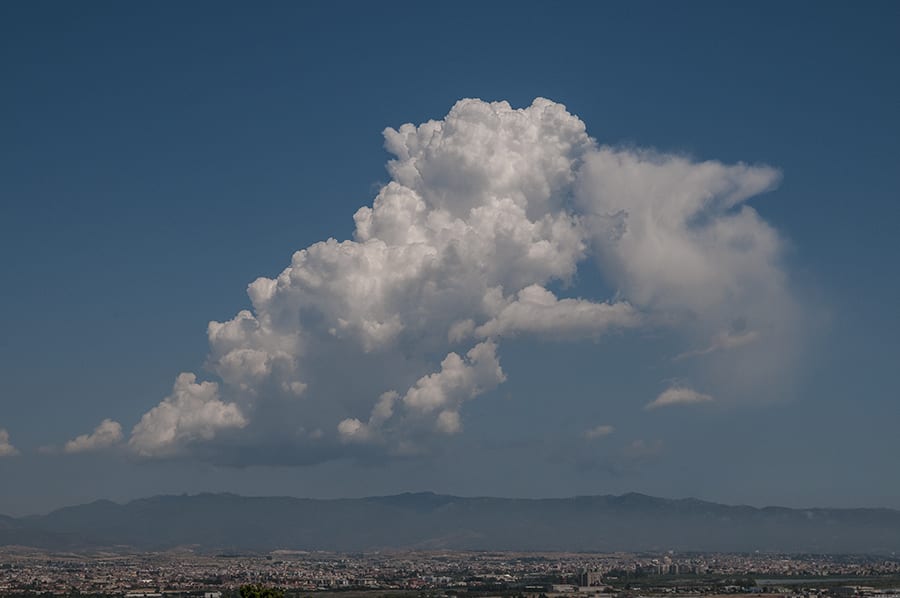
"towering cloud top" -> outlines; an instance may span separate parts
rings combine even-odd
[[[685,338],[685,353],[695,360],[773,339],[791,317],[793,305],[779,261],[780,237],[744,201],[776,185],[780,174],[771,168],[692,161],[683,157],[603,147],[587,135],[584,124],[561,105],[540,97],[524,110],[474,99],[460,100],[443,120],[385,130],[385,147],[395,157],[387,164],[391,179],[369,205],[356,211],[354,239],[321,241],[297,252],[279,277],[256,279],[247,289],[252,306],[228,321],[209,323],[209,364],[219,381],[198,382],[193,374],[180,374],[171,395],[143,416],[132,432],[129,446],[147,458],[191,453],[223,461],[312,462],[350,454],[416,454],[464,427],[465,404],[505,381],[497,350],[505,337],[564,340],[590,338],[637,327],[659,327]],[[559,297],[560,292],[588,259],[599,265],[615,298]],[[748,343],[720,342],[738,335]]]

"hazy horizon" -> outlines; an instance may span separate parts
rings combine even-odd
[[[558,495],[536,496],[512,496],[473,494],[468,495],[449,492],[434,492],[429,490],[411,491],[400,491],[388,494],[376,494],[352,496],[310,496],[279,494],[257,494],[226,491],[200,491],[192,492],[168,493],[117,499],[101,497],[79,503],[63,504],[48,510],[16,513],[0,511],[0,515],[18,518],[49,514],[60,509],[88,505],[94,503],[111,502],[118,505],[126,505],[132,502],[150,499],[173,497],[189,497],[225,495],[247,498],[267,498],[329,501],[358,500],[376,498],[388,498],[412,495],[432,495],[438,497],[445,497],[467,499],[489,499],[534,501],[553,500],[566,500],[583,498],[606,497],[622,498],[631,495],[641,496],[668,501],[696,501],[729,507],[749,507],[760,510],[775,507],[802,511],[808,509],[845,510],[862,509],[900,511],[898,508],[878,505],[868,505],[846,506],[824,504],[800,504],[796,505],[770,504],[731,503],[705,499],[697,496],[658,496],[637,492],[626,492],[619,494]]]
[[[284,549],[337,551],[440,548],[449,550],[562,551],[632,551],[668,549],[678,551],[895,555],[900,545],[900,511],[887,509],[756,509],[690,500],[667,500],[639,494],[552,499],[467,498],[423,493],[353,499],[319,500],[210,494],[159,496],[122,505],[100,501],[56,511],[48,515],[5,520],[0,528],[0,544],[47,550],[67,550],[85,553],[97,550],[158,551],[189,547],[192,552],[207,552],[225,549],[261,552]]]

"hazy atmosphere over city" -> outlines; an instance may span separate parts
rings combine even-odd
[[[900,77],[900,4],[887,2],[493,3],[92,3],[25,2],[0,5],[0,247],[6,257],[0,264],[0,514],[26,515],[103,498],[118,501],[161,494],[228,492],[251,496],[356,497],[427,491],[456,495],[535,498],[639,492],[669,498],[692,497],[729,504],[900,508],[900,393],[896,372],[900,356]]]

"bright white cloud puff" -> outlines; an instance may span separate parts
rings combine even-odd
[[[176,455],[195,442],[212,440],[220,430],[244,427],[247,422],[237,405],[220,401],[218,391],[218,385],[213,382],[196,382],[196,375],[189,373],[182,373],[177,377],[172,394],[144,415],[140,421],[133,429],[129,444],[141,456],[163,457]]]
[[[70,441],[65,444],[64,449],[65,453],[75,453],[86,452],[104,449],[117,445],[122,441],[123,437],[122,427],[119,423],[110,419],[105,419],[98,425],[92,433],[81,435]]]

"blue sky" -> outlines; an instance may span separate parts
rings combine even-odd
[[[898,276],[900,105],[896,3],[594,3],[391,4],[195,3],[188,5],[7,3],[0,10],[0,131],[0,230],[3,332],[0,336],[0,425],[18,454],[0,459],[0,513],[26,513],[102,497],[119,500],[163,492],[227,491],[308,496],[355,496],[424,489],[470,495],[546,496],[633,491],[763,505],[900,506],[897,363],[900,295]],[[223,365],[228,349],[211,348],[206,328],[251,307],[245,288],[259,276],[274,277],[290,264],[293,252],[329,238],[353,239],[355,214],[391,180],[383,129],[452,118],[456,101],[471,97],[527,109],[538,96],[562,105],[598,144],[632,157],[652,148],[664,163],[750,165],[752,172],[716,174],[750,190],[746,200],[778,242],[751,267],[723,256],[715,280],[661,284],[652,260],[638,262],[642,246],[587,250],[575,273],[528,280],[591,311],[601,302],[634,306],[641,324],[595,325],[591,335],[509,328],[508,338],[492,337],[503,373],[444,410],[459,418],[460,430],[428,440],[409,391],[454,351],[473,372],[480,361],[464,357],[480,338],[450,346],[402,340],[379,360],[357,343],[328,345],[327,334],[293,357],[313,373],[283,379],[301,382],[296,409],[277,406],[269,380],[255,387]],[[218,424],[141,455],[131,430],[168,396],[180,372],[195,372],[196,384],[183,386],[192,398],[203,380],[217,385]],[[573,176],[590,181],[575,191],[576,213],[613,213],[636,186],[610,190],[610,161],[593,148],[578,157]],[[340,421],[366,422],[380,394],[398,391],[391,426],[368,429],[365,446],[335,434]],[[69,455],[63,447],[107,419],[120,424],[122,438]],[[645,409],[669,389],[686,389],[710,399]],[[693,292],[735,279],[747,295],[717,300]],[[311,437],[300,444],[284,437],[279,418]],[[310,421],[321,422],[329,448],[317,449]],[[458,165],[444,165],[448,186],[466,178]],[[669,180],[662,180],[658,206],[670,205]],[[736,348],[676,359],[678,355],[726,345]],[[421,307],[409,299],[399,312],[404,319]],[[325,305],[315,318],[339,318]],[[278,308],[301,313],[303,300]]]

